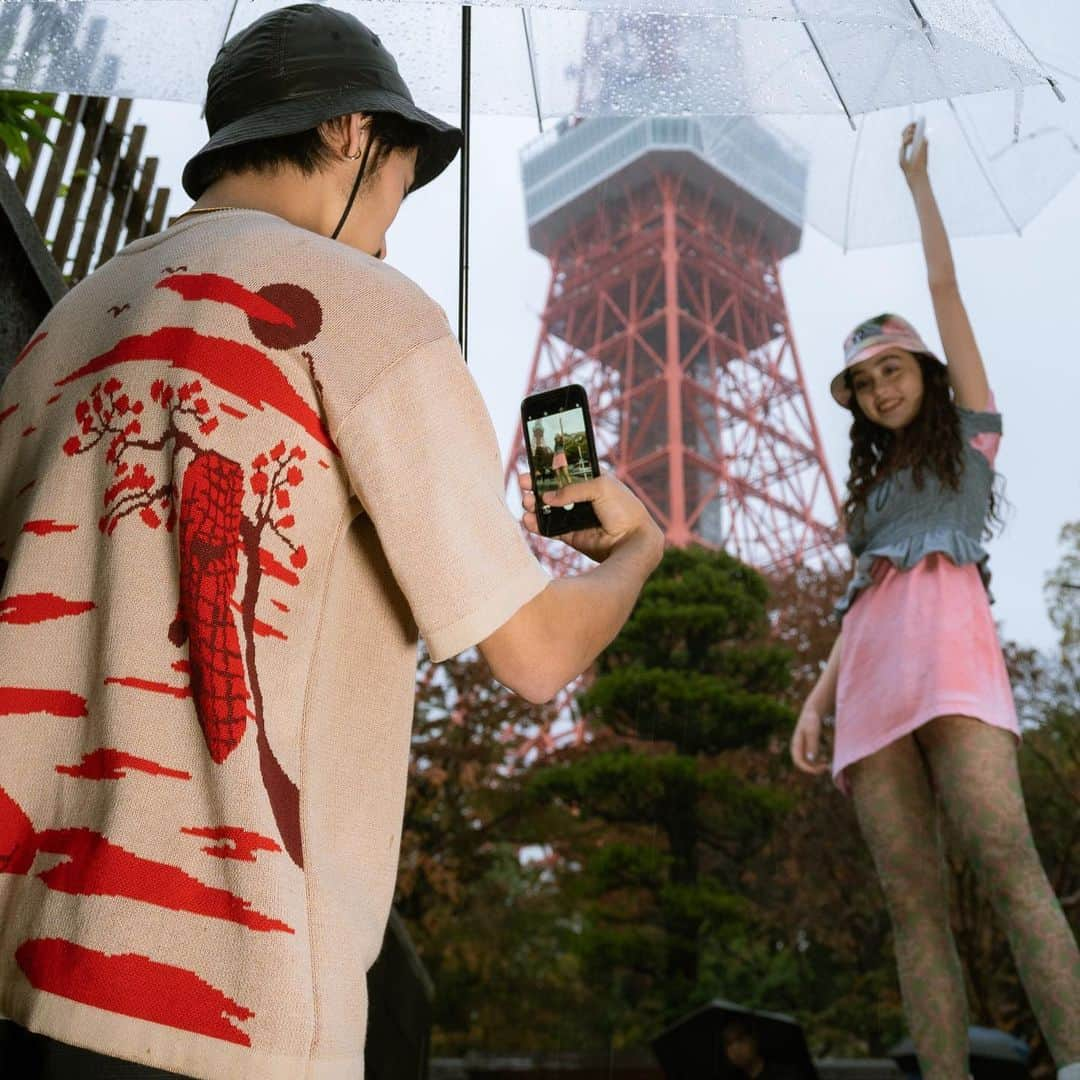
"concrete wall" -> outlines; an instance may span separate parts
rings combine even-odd
[[[0,382],[5,377],[13,361],[46,314],[67,289],[64,281],[26,207],[21,195],[6,171],[0,167]]]

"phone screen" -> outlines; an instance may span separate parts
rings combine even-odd
[[[599,474],[587,403],[582,387],[569,386],[532,396],[523,403],[522,416],[534,491],[538,500],[538,519],[542,534],[552,536],[578,529],[596,527],[600,524],[589,502],[581,502],[559,507],[542,505],[543,496],[571,484],[590,479]]]

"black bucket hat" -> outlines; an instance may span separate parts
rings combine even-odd
[[[206,117],[210,139],[185,166],[181,182],[188,195],[197,200],[209,183],[204,175],[207,155],[222,148],[308,130],[337,116],[361,112],[391,112],[426,128],[430,135],[418,158],[414,191],[434,179],[448,166],[463,144],[462,131],[417,107],[391,55],[374,33],[352,15],[323,5],[308,3],[273,10],[236,34],[222,46],[208,74]]]

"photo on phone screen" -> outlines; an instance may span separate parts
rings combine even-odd
[[[599,522],[589,503],[585,502],[556,507],[542,505],[543,496],[571,484],[598,476],[599,472],[585,392],[580,386],[572,385],[531,396],[523,403],[522,416],[534,491],[538,499],[538,518],[542,534],[552,536],[578,529],[598,526]]]

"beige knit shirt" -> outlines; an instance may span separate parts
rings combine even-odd
[[[498,449],[489,417],[439,307],[400,273],[354,250],[253,210],[192,217],[129,247],[61,300],[36,333],[0,392],[0,557],[9,563],[0,608],[0,1014],[61,1041],[197,1077],[264,1080],[363,1076],[367,970],[379,951],[391,901],[400,841],[419,632],[435,660],[448,658],[491,634],[548,583],[505,504]]]

